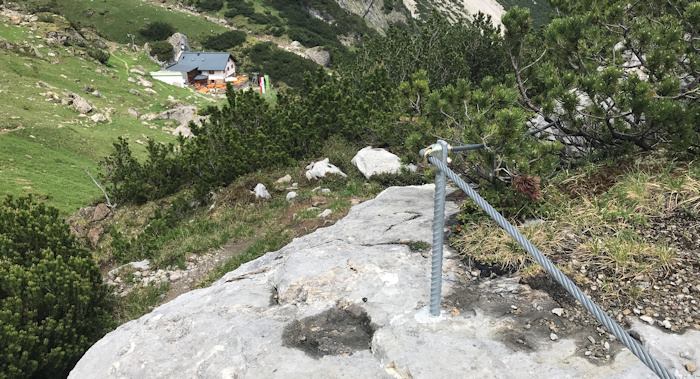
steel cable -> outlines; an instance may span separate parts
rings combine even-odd
[[[676,378],[673,374],[662,365],[645,349],[615,322],[596,304],[586,295],[510,223],[474,190],[442,162],[433,156],[429,156],[428,160],[446,175],[492,218],[512,237],[559,283],[577,300],[603,325],[616,337],[636,356],[658,376],[665,379]]]

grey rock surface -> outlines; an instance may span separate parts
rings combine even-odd
[[[331,57],[328,51],[324,50],[320,47],[316,47],[312,48],[306,49],[305,56],[319,65],[326,67],[330,64]]]
[[[195,116],[196,110],[197,110],[196,106],[191,106],[182,106],[171,109],[159,114],[146,114],[141,116],[142,119],[149,120],[168,120],[166,119],[175,120],[181,124],[171,133],[174,135],[182,134],[184,137],[189,138],[194,137],[188,125],[190,121],[192,121],[200,125],[204,120],[208,119],[208,116]]]
[[[140,79],[137,84],[141,86],[148,87],[146,88],[151,88],[153,87],[153,83],[150,81],[144,79]]]
[[[86,114],[92,111],[93,107],[92,103],[78,95],[74,94],[73,97],[73,103],[72,101],[73,106],[78,112],[82,114]]]
[[[291,175],[287,174],[286,175],[282,177],[275,181],[275,183],[282,184],[288,183],[292,181],[292,179]]]
[[[173,57],[170,62],[171,63],[177,62],[182,52],[186,52],[190,51],[190,46],[187,39],[186,35],[180,33],[176,33],[169,37],[168,41],[173,47],[174,53]]]
[[[545,326],[539,335],[527,334],[538,328],[534,320],[550,317],[556,303],[545,293],[520,284],[517,278],[474,281],[453,250],[445,246],[442,315],[434,318],[428,315],[431,258],[409,248],[411,242],[432,242],[433,185],[389,188],[373,199],[353,207],[347,216],[333,225],[297,239],[278,251],[271,252],[232,271],[210,287],[189,292],[138,319],[122,325],[89,348],[68,378],[523,378],[651,378],[655,376],[627,350],[617,348],[613,361],[593,363],[584,353],[588,329],[578,341],[560,330],[556,342],[550,339],[551,331]],[[682,354],[699,349],[700,331],[689,331],[682,335],[667,334],[652,326],[633,323],[646,346],[679,377],[689,377]],[[458,210],[457,204],[448,201],[445,214],[452,217]],[[522,328],[525,319],[532,328]]]
[[[103,114],[99,113],[91,116],[90,119],[94,122],[102,122],[107,121],[107,119]]]
[[[127,113],[131,116],[137,119],[141,118],[140,117],[140,112],[135,108],[128,108]]]

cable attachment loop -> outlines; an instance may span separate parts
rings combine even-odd
[[[443,147],[440,143],[435,143],[422,150],[421,150],[420,154],[423,158],[424,165],[428,166],[428,156],[432,156],[440,160],[442,159],[442,151]],[[447,143],[446,145],[448,153],[452,151],[453,147]],[[448,157],[445,163],[449,165],[453,161]]]

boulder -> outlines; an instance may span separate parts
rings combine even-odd
[[[95,208],[92,218],[93,223],[94,222],[98,222],[104,220],[111,212],[111,210],[106,204],[102,203]]]
[[[57,88],[43,81],[39,81],[36,83],[38,87],[50,89],[54,89]]]
[[[89,230],[87,236],[88,238],[92,244],[92,246],[97,246],[101,238],[105,231],[104,227],[100,225],[99,225]]]
[[[6,50],[10,50],[14,49],[14,45],[12,44],[4,38],[0,37],[0,48]]]
[[[142,116],[143,119],[152,120],[163,120],[170,119],[178,121],[181,124],[171,133],[176,136],[180,134],[188,138],[194,137],[188,125],[190,121],[192,121],[200,125],[210,116],[195,116],[196,110],[197,110],[196,106],[191,106],[181,106],[164,112],[160,114],[147,114]]]
[[[157,94],[157,90],[156,92],[154,89],[150,88],[145,88],[144,91],[145,92],[151,95],[153,95]]]
[[[183,106],[168,110],[159,114],[155,115],[151,118],[148,119],[155,120],[173,120],[177,121],[181,124],[186,124],[193,119],[197,109],[196,106],[191,106]]]
[[[42,59],[44,58],[43,54],[39,51],[37,47],[33,45],[30,45],[31,48],[34,55],[38,58]]]
[[[93,107],[92,103],[89,101],[76,94],[72,93],[71,94],[73,107],[81,114],[86,114],[92,111]]]
[[[290,183],[292,181],[292,177],[288,174],[278,179],[275,183],[280,184]]]
[[[137,119],[141,118],[140,117],[140,113],[137,109],[133,108],[130,108],[127,110],[128,114]]]
[[[317,218],[324,218],[328,216],[333,212],[331,211],[333,210],[329,209],[324,210],[324,211],[317,215]]]
[[[74,29],[70,28],[72,29],[68,29],[68,32],[67,41],[69,44],[83,47],[87,46],[86,40],[83,37],[79,32]]]
[[[176,33],[169,37],[168,41],[173,47],[174,53],[173,58],[170,62],[177,62],[182,52],[190,52],[190,47],[186,35],[180,33]]]
[[[433,185],[388,188],[374,199],[353,207],[347,216],[335,224],[299,238],[283,248],[240,266],[207,288],[190,291],[107,334],[84,354],[68,378],[270,378],[429,378],[440,377],[519,378],[610,377],[639,378],[653,375],[628,349],[620,349],[619,342],[611,342],[611,360],[585,358],[582,347],[588,344],[586,336],[598,334],[594,325],[583,326],[574,333],[559,332],[557,342],[550,339],[551,329],[537,320],[552,319],[550,308],[557,305],[547,294],[519,283],[519,278],[472,279],[455,252],[445,244],[441,316],[433,317],[428,315],[431,259],[410,248],[405,241],[432,241]],[[670,334],[635,321],[631,325],[658,360],[679,375],[688,361],[678,355],[700,341],[700,331],[690,329],[682,335]],[[450,217],[458,213],[458,204],[448,200],[445,213]],[[514,305],[523,312],[513,312]]]
[[[139,81],[138,82],[137,84],[144,87],[151,88],[153,87],[153,83],[147,80],[143,80],[143,79]]]
[[[94,122],[102,122],[107,121],[107,119],[103,114],[99,113],[91,116],[90,119]]]
[[[324,178],[328,174],[337,174],[346,177],[348,176],[344,173],[337,167],[329,163],[329,159],[327,158],[317,162],[313,162],[306,167],[306,176],[308,180]]]
[[[324,50],[320,47],[315,47],[306,50],[305,56],[316,63],[322,66],[327,67],[330,63],[330,53]]]
[[[290,191],[292,192],[287,193],[286,198],[285,198],[287,202],[289,202],[291,201],[299,195],[294,191]]]
[[[139,96],[140,96],[140,91],[139,91],[135,89],[130,89],[130,91],[129,92],[134,95]]]
[[[254,193],[256,198],[270,199],[272,197],[271,196],[264,185],[262,183],[258,183],[254,189],[253,192]]]
[[[172,133],[172,134],[176,136],[182,135],[183,137],[187,138],[191,138],[193,137],[193,133],[192,133],[190,128],[185,124],[183,124],[174,129]]]
[[[100,90],[95,90],[91,92],[92,95],[98,98],[101,98],[102,96],[102,94],[98,91]]]
[[[131,73],[133,73],[138,75],[145,76],[146,74],[145,72],[139,69],[133,68],[128,71]]]
[[[374,148],[370,146],[362,149],[355,155],[351,161],[366,178],[369,178],[373,175],[377,174],[390,173],[394,174],[400,172],[401,164],[398,156],[382,148]]]

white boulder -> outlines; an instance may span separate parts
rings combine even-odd
[[[359,151],[352,160],[352,162],[367,179],[376,174],[390,173],[395,174],[400,172],[402,166],[398,156],[382,148],[375,148],[368,146]],[[409,170],[415,171],[415,166],[408,166]]]
[[[99,113],[91,116],[90,119],[94,122],[102,122],[107,121],[107,119],[103,114]]]
[[[344,177],[347,177],[347,175],[334,165],[329,163],[329,159],[326,158],[322,160],[317,162],[313,162],[306,167],[306,177],[309,181],[313,179],[319,179],[324,177],[328,174],[338,174]]]
[[[271,196],[264,185],[262,183],[258,183],[254,189],[254,193],[256,198],[270,199],[272,197]]]

